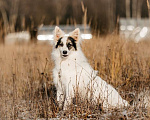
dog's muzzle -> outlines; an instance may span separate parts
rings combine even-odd
[[[63,52],[63,55],[61,56],[66,57],[69,55],[67,55],[67,51],[65,49]]]

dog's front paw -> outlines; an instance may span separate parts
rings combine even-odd
[[[58,102],[58,106],[59,110],[63,110],[63,103]]]
[[[64,101],[63,110],[67,110],[69,106],[71,103],[71,99],[68,99],[67,101],[67,99]]]

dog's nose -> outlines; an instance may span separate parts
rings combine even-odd
[[[65,50],[64,49],[63,54],[67,54],[67,51]]]

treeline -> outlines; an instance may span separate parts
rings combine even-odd
[[[2,27],[0,27],[0,31],[3,28],[4,33],[6,33],[23,30],[30,30],[42,24],[48,25],[53,24],[82,24],[85,19],[84,19],[86,16],[87,20],[87,24],[90,24],[92,28],[102,34],[109,33],[113,32],[116,28],[117,27],[117,23],[120,17],[133,17],[137,16],[144,17],[148,17],[148,15],[147,0],[81,0],[68,0],[16,0],[0,0],[0,23]],[[85,12],[84,10],[83,12],[83,6],[84,4],[84,9],[85,11],[87,7],[87,16]],[[82,1],[84,3],[81,5]]]

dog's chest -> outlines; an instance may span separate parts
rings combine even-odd
[[[80,69],[78,68],[77,68],[76,64],[73,62],[69,60],[65,60],[67,61],[63,61],[60,65],[61,75],[65,77],[66,78],[70,77],[75,75],[77,71],[77,69]]]
[[[81,66],[80,66],[75,62],[70,60],[66,60],[66,61],[61,62],[60,67],[60,72],[59,73],[61,77],[61,82],[65,85],[66,83],[66,85],[70,84],[75,85],[77,81],[81,80],[82,81],[81,79],[83,78],[83,73],[85,73],[81,71],[83,71]]]

